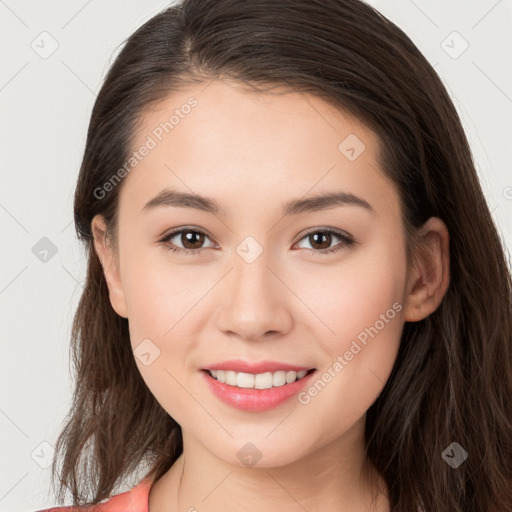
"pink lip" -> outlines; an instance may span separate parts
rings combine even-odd
[[[240,388],[220,382],[213,378],[208,371],[204,370],[200,372],[205,380],[211,391],[220,399],[227,404],[237,409],[253,412],[260,412],[272,409],[298,393],[310,380],[317,371],[313,371],[301,379],[289,384],[268,389],[259,390],[250,388]],[[282,365],[279,369],[284,369]]]
[[[268,372],[274,372],[282,370],[285,371],[296,371],[296,372],[313,369],[311,367],[307,367],[287,364],[274,361],[269,361],[251,362],[239,359],[235,359],[217,363],[213,363],[204,367],[203,370],[224,370],[257,374]]]

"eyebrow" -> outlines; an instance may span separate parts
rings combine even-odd
[[[310,197],[291,200],[283,205],[282,214],[285,217],[302,213],[322,210],[342,206],[356,206],[361,207],[374,214],[376,213],[372,206],[365,200],[353,194],[347,192],[340,191],[329,193],[323,193]],[[217,215],[225,215],[225,211],[214,199],[196,194],[188,193],[166,188],[146,203],[141,212],[147,212],[160,207],[176,207],[191,208]]]

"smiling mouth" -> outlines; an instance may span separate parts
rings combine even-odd
[[[261,390],[284,386],[291,384],[303,378],[316,370],[314,368],[309,370],[295,371],[285,371],[267,372],[256,374],[226,370],[203,370],[213,378],[219,382],[236,388]]]

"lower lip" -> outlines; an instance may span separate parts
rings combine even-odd
[[[269,410],[276,407],[285,401],[297,394],[309,381],[316,371],[316,370],[305,376],[301,379],[292,383],[281,386],[260,390],[249,388],[241,388],[222,383],[212,377],[208,371],[201,371],[211,391],[220,399],[227,404],[237,409],[254,412],[259,412]]]

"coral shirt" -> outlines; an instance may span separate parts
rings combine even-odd
[[[149,497],[149,493],[153,479],[146,477],[140,481],[137,485],[130,490],[107,499],[94,506],[88,507],[83,507],[63,506],[42,510],[37,512],[82,512],[88,510],[96,512],[148,512]]]

